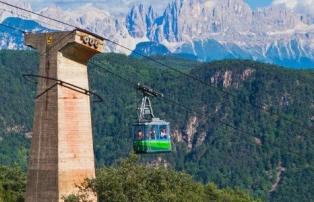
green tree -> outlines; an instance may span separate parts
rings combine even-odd
[[[12,168],[2,166],[1,168],[0,166],[0,202],[23,202],[24,200],[24,195],[26,184],[26,180],[25,173],[20,169],[16,167],[10,167]]]
[[[146,166],[139,164],[135,155],[131,155],[127,160],[120,161],[116,166],[103,168],[98,170],[96,179],[87,180],[80,188],[80,192],[77,196],[72,195],[67,198],[67,201],[75,201],[80,198],[82,202],[86,202],[86,193],[90,191],[97,193],[100,202],[108,201],[109,202],[163,202],[188,202],[192,201],[203,202],[211,201],[238,202],[246,202],[255,201],[248,194],[239,190],[225,189],[218,189],[215,185],[211,184],[206,186],[200,183],[194,181],[190,175],[161,167],[156,167]]]

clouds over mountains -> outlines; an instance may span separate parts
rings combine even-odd
[[[44,7],[50,6],[50,5],[54,4],[60,7],[65,8],[73,8],[81,6],[85,4],[90,4],[97,7],[106,10],[111,12],[109,13],[126,13],[131,7],[140,3],[146,5],[153,5],[156,11],[162,11],[166,7],[168,3],[172,2],[172,0],[162,0],[162,4],[160,0],[25,0],[25,2],[29,2],[36,11]],[[314,14],[314,0],[273,0],[273,5],[281,5],[298,12],[305,14]],[[213,0],[203,0],[209,3]],[[261,1],[257,0],[255,1]]]
[[[53,4],[63,8],[73,8],[81,6],[85,4],[90,4],[111,12],[112,13],[127,13],[127,12],[132,6],[137,5],[141,3],[145,5],[154,5],[155,10],[161,10],[165,8],[168,3],[172,1],[173,0],[162,0],[162,3],[160,3],[160,0],[107,0],[27,0],[25,1],[31,3],[33,8],[38,9],[49,6]]]
[[[314,0],[274,0],[273,3],[275,5],[282,5],[287,7],[288,8],[301,13],[309,14],[313,15],[314,13]]]

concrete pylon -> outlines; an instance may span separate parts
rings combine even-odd
[[[61,198],[77,192],[76,185],[80,185],[87,178],[95,178],[95,171],[90,104],[90,97],[86,95],[60,85],[57,85],[36,100],[35,107],[32,142],[29,160],[26,193],[26,202],[56,202],[65,201]],[[25,44],[39,50],[40,58],[39,75],[55,78],[88,90],[89,88],[87,66],[87,61],[95,54],[102,52],[104,46],[102,37],[81,30],[73,30],[75,31],[63,32],[44,33],[38,34],[30,33],[25,35]],[[41,93],[56,83],[56,81],[44,79],[38,79],[37,93]],[[90,201],[97,201],[96,196],[90,193]]]

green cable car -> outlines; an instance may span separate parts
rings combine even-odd
[[[139,106],[138,121],[133,124],[133,131],[132,129],[133,137],[133,148],[136,153],[160,153],[171,152],[172,149],[170,131],[170,123],[159,119],[154,116],[152,106],[149,97],[162,97],[163,95],[154,91],[154,90],[145,86],[138,84],[138,90],[143,91],[143,96],[140,107]]]

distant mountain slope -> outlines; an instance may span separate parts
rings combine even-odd
[[[0,45],[1,49],[24,49],[26,48],[24,44],[24,36],[22,32],[17,30],[22,30],[28,32],[43,32],[52,31],[42,26],[36,22],[31,20],[26,20],[16,17],[7,17],[1,24],[6,25],[4,26],[0,26]],[[14,29],[9,27],[13,27],[17,29]]]
[[[141,55],[152,56],[162,56],[171,54],[171,53],[164,45],[153,42],[142,42],[138,44],[137,43],[135,50],[133,51],[135,52],[130,55],[137,57],[141,57]]]
[[[313,187],[314,165],[314,138],[313,134],[314,116],[314,71],[289,70],[254,62],[234,60],[209,63],[200,63],[164,57],[154,58],[207,82],[212,87],[207,87],[197,82],[143,59],[137,59],[115,54],[98,55],[95,60],[121,76],[156,88],[167,97],[193,110],[192,114],[179,106],[160,100],[152,99],[156,115],[171,122],[174,152],[166,155],[141,156],[143,161],[153,164],[166,164],[178,170],[186,171],[202,182],[214,182],[221,187],[238,187],[249,190],[256,195],[264,199],[268,198],[272,201],[311,201],[314,197]],[[33,98],[36,86],[23,80],[21,73],[37,72],[38,58],[35,52],[23,51],[0,51],[0,58],[0,138],[0,162],[4,164],[17,163],[25,166],[33,115]],[[98,166],[111,164],[121,157],[127,156],[132,146],[130,127],[136,119],[136,104],[139,98],[130,84],[119,79],[90,63],[89,68],[91,88],[104,97],[104,102],[100,104],[93,104],[93,126],[96,158]],[[280,115],[281,117],[271,116],[256,106]],[[234,130],[224,124],[239,128]],[[221,89],[228,93],[222,93]]]
[[[314,15],[298,13],[278,5],[252,10],[244,0],[175,0],[167,6],[163,12],[157,13],[153,7],[146,8],[142,4],[132,7],[128,13],[116,16],[110,13],[110,8],[106,11],[87,4],[71,10],[66,10],[53,6],[44,9],[38,12],[53,18],[58,19],[107,37],[133,50],[138,50],[147,55],[155,55],[178,54],[195,58],[200,61],[210,61],[220,59],[248,59],[281,65],[294,68],[314,68]],[[67,30],[71,28],[49,20],[32,16],[36,20],[46,27],[57,30]],[[22,46],[20,39],[14,41],[8,36],[0,36],[2,40],[2,48],[17,49]],[[0,18],[3,20],[11,16],[15,16],[28,19],[31,15],[15,10],[11,12],[0,10]],[[131,54],[129,51],[110,43],[106,43],[106,51],[120,53]],[[29,9],[29,4],[21,5]],[[156,47],[167,47],[165,48],[156,50]]]

